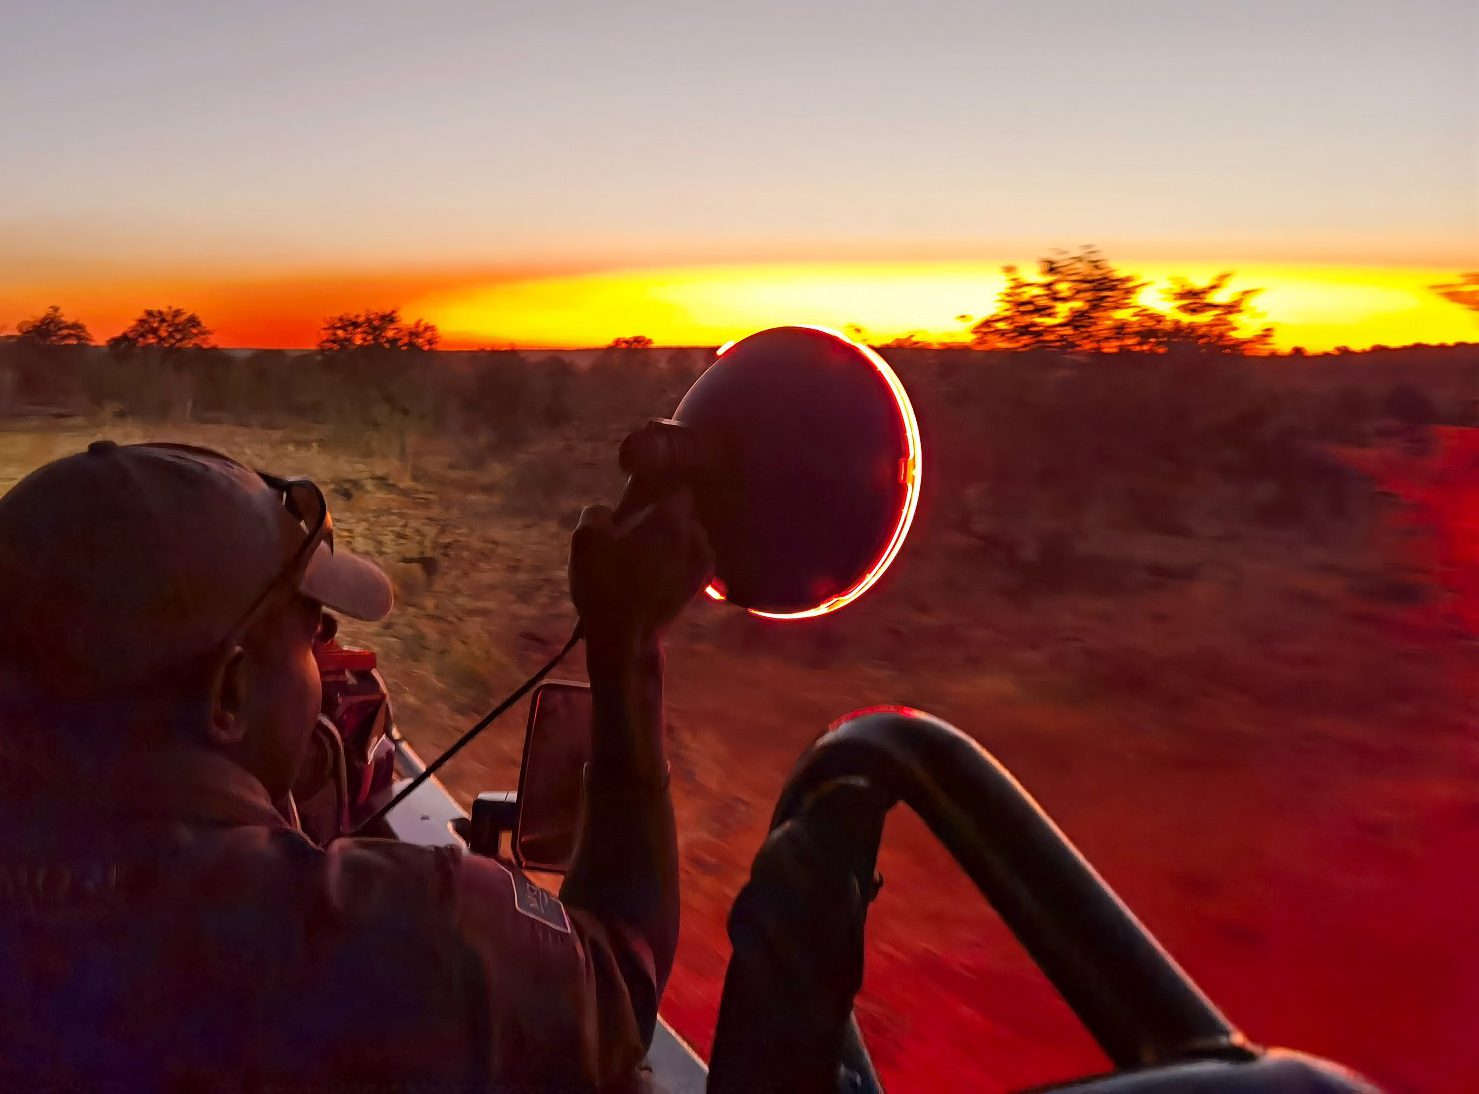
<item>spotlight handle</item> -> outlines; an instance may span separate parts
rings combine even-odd
[[[670,419],[650,419],[647,423],[626,437],[620,447],[618,456],[620,468],[632,477],[671,479],[692,482],[714,475],[720,468],[720,453],[707,437],[691,427]]]
[[[715,478],[721,467],[720,453],[706,438],[691,427],[670,419],[652,419],[622,440],[618,455],[619,465],[629,476],[621,498],[614,512],[614,518],[619,525],[631,523],[666,494],[685,484],[695,486]]]

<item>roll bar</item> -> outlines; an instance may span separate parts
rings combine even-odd
[[[890,805],[901,801],[922,818],[1035,961],[1118,1069],[1144,1067],[1197,1058],[1254,1060],[1260,1053],[1218,1010],[1134,916],[1032,798],[992,755],[960,730],[933,716],[901,706],[860,710],[837,723],[801,758],[780,796],[771,827],[803,814],[808,797],[827,783],[840,778],[863,778],[883,791]]]

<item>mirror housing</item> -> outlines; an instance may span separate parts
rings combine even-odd
[[[584,771],[591,757],[592,705],[589,685],[567,681],[548,681],[536,688],[531,697],[517,793],[517,813],[513,828],[512,857],[524,869],[563,874],[569,867],[576,847],[583,808]]]
[[[479,794],[472,804],[469,817],[453,824],[454,830],[467,844],[473,854],[496,858],[503,857],[503,834],[512,833],[517,824],[517,799],[514,791],[487,791]]]

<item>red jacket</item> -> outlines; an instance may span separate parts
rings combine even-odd
[[[636,1086],[671,956],[666,924],[656,933],[599,896],[601,879],[573,879],[565,906],[499,862],[445,848],[429,849],[380,840],[342,840],[322,850],[283,822],[258,781],[222,757],[151,757],[147,768],[39,783],[9,772],[0,810],[0,1088],[15,1089],[577,1090]],[[671,805],[664,791],[648,791],[623,805],[636,826],[671,833]]]

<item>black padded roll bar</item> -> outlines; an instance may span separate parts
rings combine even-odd
[[[946,847],[1118,1068],[1136,1068],[1195,1058],[1251,1060],[1259,1053],[1182,971],[1007,770],[973,739],[938,718],[901,707],[860,711],[839,722],[802,757],[782,793],[773,820],[773,828],[802,811],[810,794],[833,779],[862,777],[917,813]]]

